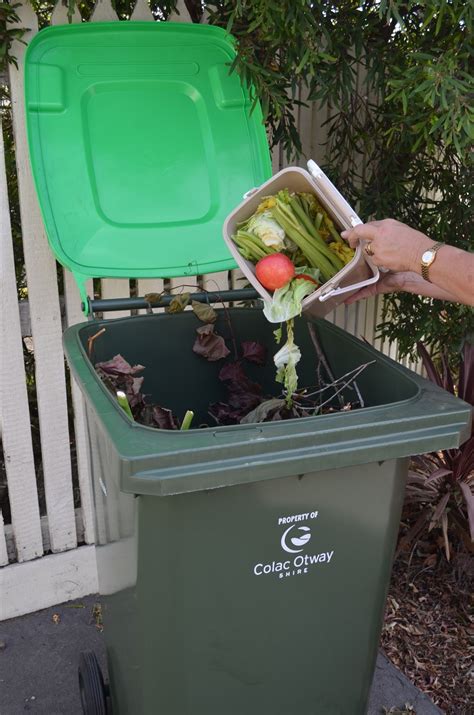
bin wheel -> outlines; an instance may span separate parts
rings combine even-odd
[[[95,653],[91,651],[84,651],[80,653],[78,673],[79,679],[79,686],[81,702],[84,715],[107,715],[107,689],[104,683],[104,678]]]

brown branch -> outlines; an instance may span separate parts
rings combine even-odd
[[[331,369],[320,342],[315,328],[313,324],[308,322],[307,324],[309,333],[314,347],[317,355],[320,362],[324,367],[332,383],[336,383],[336,379]],[[344,403],[342,395],[338,395],[338,398],[340,406],[343,407]]]

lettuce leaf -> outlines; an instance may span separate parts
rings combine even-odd
[[[253,215],[247,224],[247,230],[256,236],[268,247],[280,251],[285,249],[285,231],[275,220],[269,210],[262,213],[258,213]]]
[[[284,322],[301,314],[303,299],[317,288],[312,281],[295,278],[281,288],[274,291],[271,301],[265,301],[263,311],[266,318],[269,322],[276,323]],[[298,267],[295,272],[308,274],[316,280],[319,280],[319,272],[315,269],[304,267]]]
[[[296,366],[301,358],[301,354],[300,350],[294,341],[294,321],[291,319],[286,322],[287,340],[283,346],[274,356],[274,363],[277,368],[276,381],[284,385],[286,392],[285,400],[288,408],[292,407],[292,397],[297,389],[298,380]]]

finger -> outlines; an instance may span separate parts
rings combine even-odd
[[[364,299],[374,296],[378,293],[377,284],[372,284],[374,285],[367,286],[357,291],[346,299],[344,302],[347,306],[358,301]]]
[[[353,249],[358,244],[360,240],[374,240],[378,235],[379,230],[378,226],[379,222],[371,222],[366,224],[361,224],[348,231],[343,231],[341,235],[350,245]]]
[[[355,293],[345,300],[345,304],[349,305],[359,300],[375,296],[375,295],[396,292],[402,289],[403,279],[403,274],[394,273],[383,276],[374,284],[366,286]]]

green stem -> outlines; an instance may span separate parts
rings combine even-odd
[[[321,237],[316,238],[307,232],[295,216],[291,208],[287,205],[277,199],[277,206],[272,210],[275,218],[286,231],[285,227],[281,223],[280,219],[283,217],[302,237],[310,245],[316,247],[331,263],[337,271],[341,270],[344,264],[340,260],[328,247]],[[276,217],[278,213],[279,218]]]
[[[275,218],[287,234],[302,251],[312,267],[319,268],[325,281],[329,280],[336,272],[332,265],[319,250],[319,246],[316,246],[315,243],[305,238],[287,219],[278,209],[274,209],[275,214]]]
[[[243,234],[243,232],[238,232],[233,238],[234,241],[239,249],[242,249],[253,258],[249,259],[257,261],[269,254],[262,245],[260,245],[257,239],[249,234]]]
[[[249,233],[245,235],[245,239],[249,241],[258,251],[263,251],[265,255],[270,255],[275,252],[275,250],[265,245],[261,239],[253,234]]]
[[[294,325],[294,319],[289,319],[291,320],[286,321],[287,337],[287,341],[293,343],[294,341],[294,333],[293,329]],[[288,410],[293,406],[293,394],[288,388],[287,379],[285,379],[285,386],[287,391],[285,399]],[[287,374],[285,377],[287,378]]]
[[[296,215],[300,220],[305,228],[312,237],[316,239],[323,240],[319,233],[304,209],[301,205],[299,201],[296,200],[296,197],[293,197],[290,202],[290,205]]]
[[[183,418],[182,423],[180,429],[183,430],[187,430],[189,429],[194,416],[194,412],[190,410],[187,410]]]
[[[326,222],[326,225],[328,228],[335,241],[339,243],[344,244],[344,242],[337,231],[332,223],[333,222]]]
[[[122,408],[124,411],[130,418],[132,420],[134,419],[131,410],[128,400],[125,393],[122,391],[117,391],[116,394],[118,403]]]

